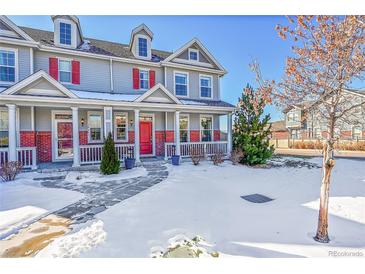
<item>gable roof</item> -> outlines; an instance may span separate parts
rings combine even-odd
[[[173,60],[173,59],[177,57],[186,50],[190,47],[195,44],[197,44],[202,50],[212,61],[220,70],[226,73],[226,71],[224,68],[214,57],[202,43],[199,39],[195,38],[194,38],[188,42],[181,47],[172,54],[167,57],[164,61],[165,62],[169,62]]]
[[[23,88],[41,79],[43,79],[53,86],[59,91],[67,97],[70,98],[78,98],[76,95],[60,83],[51,77],[49,74],[42,70],[40,70],[35,73],[24,79],[18,82],[12,86],[6,89],[2,92],[2,94],[9,95],[13,95]]]
[[[25,40],[29,41],[34,42],[34,41],[30,36],[14,23],[6,16],[4,15],[0,15],[0,21],[1,21],[8,27],[16,33],[22,38]]]
[[[80,21],[78,17],[73,15],[53,15],[55,16],[51,16],[51,17],[53,21],[59,17],[66,17],[71,20],[75,23],[78,29],[79,34],[81,41],[84,41],[84,37],[83,37],[81,25]]]
[[[143,22],[142,24],[138,26],[132,30],[130,38],[129,46],[130,50],[132,47],[134,36],[141,31],[145,31],[150,38],[153,39],[153,33]]]
[[[135,99],[135,102],[142,102],[149,98],[151,96],[156,92],[160,90],[166,95],[166,97],[170,99],[177,104],[182,104],[180,100],[163,86],[160,82],[153,87],[147,91],[139,97]]]

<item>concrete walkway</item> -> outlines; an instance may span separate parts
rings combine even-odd
[[[41,182],[42,186],[50,188],[61,188],[69,190],[76,191],[83,193],[86,197],[53,213],[59,216],[71,219],[73,224],[78,223],[82,223],[94,218],[95,215],[120,202],[131,197],[152,186],[166,179],[168,175],[167,167],[158,163],[151,162],[143,164],[147,171],[147,176],[142,176],[133,178],[100,182],[86,182],[81,184],[74,182],[68,182],[64,181],[65,177],[53,177],[43,178]]]
[[[304,156],[310,156],[315,157],[322,156],[322,150],[310,149],[292,149],[280,148],[276,148],[274,153],[277,155],[283,155]],[[365,159],[365,151],[341,151],[335,150],[335,155],[336,157],[347,158],[361,158]]]

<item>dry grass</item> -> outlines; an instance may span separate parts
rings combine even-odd
[[[350,141],[348,142],[336,142],[335,145],[335,149],[339,150],[348,151],[365,151],[365,141],[352,142]],[[321,141],[317,140],[318,141],[296,141],[291,144],[289,148],[298,149],[317,149],[321,150],[323,148],[323,144]]]

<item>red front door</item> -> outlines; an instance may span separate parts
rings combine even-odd
[[[140,121],[140,153],[143,154],[152,154],[152,122],[150,121]]]

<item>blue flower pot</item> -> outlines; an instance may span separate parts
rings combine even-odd
[[[178,155],[173,155],[172,158],[172,165],[179,165],[180,163],[180,156]]]
[[[126,158],[125,161],[125,168],[128,169],[132,169],[135,165],[135,159],[133,158]]]

